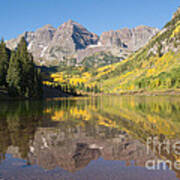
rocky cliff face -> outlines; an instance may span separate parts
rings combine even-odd
[[[77,51],[81,49],[85,49],[88,45],[95,44],[96,44],[98,40],[98,36],[95,34],[90,32],[81,25],[71,20],[69,20],[69,21],[60,26],[56,31],[52,40],[49,44],[44,56],[45,59],[49,61],[58,60],[56,61],[62,60],[68,57],[72,57],[76,52]]]
[[[28,44],[28,49],[33,55],[36,62],[39,63],[40,60],[44,57],[46,49],[47,49],[49,44],[52,40],[56,31],[57,30],[50,25],[46,25],[43,27],[36,30],[38,31],[32,32],[26,32],[19,36],[18,38],[7,41],[7,46],[11,49],[15,49],[21,38],[24,36]]]
[[[157,28],[154,28],[146,26],[139,26],[137,27],[132,29],[124,28],[120,30],[114,31],[103,32],[99,39],[98,44],[94,46],[89,46],[85,49],[77,52],[77,58],[78,62],[81,62],[85,57],[90,56],[98,52],[105,52],[110,53],[114,56],[116,56],[120,58],[120,59],[124,59],[128,57],[131,53],[139,49],[149,42],[148,41],[159,31]]]
[[[103,51],[105,52],[107,51],[111,53],[116,56],[121,56],[126,52],[132,52],[137,50],[146,44],[158,31],[157,29],[145,26],[139,26],[131,30],[132,29],[125,28],[121,30],[105,32],[99,37],[95,34],[90,32],[85,28],[81,25],[71,20],[70,20],[60,26],[56,29],[49,25],[43,27],[34,32],[26,32],[19,36],[18,38],[7,41],[7,45],[10,49],[14,49],[17,45],[23,35],[25,37],[28,43],[28,49],[33,55],[36,63],[42,65],[58,65],[60,61],[64,60],[68,58],[77,58],[78,62],[80,62],[86,57],[91,55],[94,53]],[[130,53],[126,53],[127,55]]]
[[[135,51],[144,46],[158,31],[158,30],[159,29],[146,26],[138,26],[138,27],[131,29],[125,28],[120,30],[114,31],[104,32],[100,37],[100,41],[104,46],[113,47],[113,46],[117,47],[121,47],[126,48],[131,51]]]
[[[85,28],[81,25],[71,20],[69,20],[69,21],[63,24],[56,29],[51,26],[52,25],[47,25],[41,28],[34,32],[26,32],[19,36],[18,38],[7,41],[7,45],[10,49],[14,49],[16,48],[18,43],[23,36],[24,36],[28,43],[28,48],[31,53],[32,53],[37,64],[51,64],[53,63],[58,64],[58,62],[66,58],[66,57],[70,57],[74,55],[79,49],[85,49],[88,45],[95,44],[96,44],[98,40],[98,36],[95,34],[90,32]]]
[[[39,29],[34,33],[34,37],[28,41],[29,40],[27,40],[29,43],[28,48],[31,53],[32,51],[32,53],[36,59],[43,58],[46,50],[48,46],[48,45],[52,40],[56,31],[57,30],[50,25],[47,25]]]

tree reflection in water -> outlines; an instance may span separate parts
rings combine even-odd
[[[158,136],[160,140],[169,139],[173,142],[180,139],[180,97],[130,97],[104,96],[106,97],[82,98],[60,99],[44,101],[8,102],[1,102],[0,117],[0,158],[2,163],[5,158],[5,154],[7,153],[19,158],[27,160],[27,164],[37,164],[46,169],[53,169],[58,166],[72,172],[76,171],[87,166],[90,161],[102,157],[107,160],[121,160],[126,161],[127,166],[133,160],[136,166],[144,166],[146,161],[151,158],[155,159],[160,156],[151,154],[147,155],[146,148],[146,138]],[[180,158],[180,156],[173,154],[168,155],[165,151],[160,155],[166,159],[174,161]],[[178,178],[180,173],[174,169]]]

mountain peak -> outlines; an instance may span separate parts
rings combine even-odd
[[[43,26],[45,28],[55,28],[50,24],[45,24],[47,25]]]
[[[69,20],[63,23],[63,24],[74,25],[80,25],[79,23],[71,19],[69,19]],[[83,25],[81,25],[81,26],[82,26]]]
[[[67,23],[72,24],[76,23],[74,20],[70,19],[67,21]]]
[[[120,29],[116,31],[110,31],[102,33],[102,34],[100,37],[100,42],[104,45],[106,46],[107,45],[111,47],[115,46],[118,47],[125,47],[129,49],[127,50],[134,51],[135,51],[144,46],[149,40],[151,38],[156,34],[159,30],[156,28],[149,27],[144,25],[140,25],[132,29],[126,28]]]
[[[51,62],[55,62],[58,63],[65,58],[76,57],[78,53],[87,55],[96,51],[103,51],[107,50],[112,49],[112,53],[119,54],[119,48],[131,51],[137,50],[141,47],[154,35],[154,31],[152,31],[149,27],[144,28],[144,26],[140,26],[141,28],[133,30],[126,28],[119,30],[115,31],[111,30],[112,31],[102,33],[101,37],[87,30],[84,26],[73,20],[69,18],[69,20],[62,24],[57,29],[48,24],[38,29],[34,32],[30,33],[29,31],[22,35],[25,36],[28,43],[28,50],[32,53],[37,64],[47,63],[47,64],[51,65]],[[8,41],[8,47],[15,47],[19,41],[19,37],[14,40]],[[99,47],[98,43],[101,45]],[[79,55],[84,58],[84,56]],[[46,59],[42,61],[41,59]]]
[[[68,20],[68,21],[63,24],[63,26],[72,27],[77,27],[81,29],[86,29],[84,26],[77,22],[71,19]]]
[[[137,26],[133,29],[140,29],[143,28],[141,29],[148,28],[152,28],[150,27],[142,24]]]
[[[84,28],[81,24],[78,23],[71,19],[69,19],[69,20],[65,22],[58,27],[58,29],[66,28],[71,29],[73,29],[74,26],[81,28],[81,29]]]
[[[56,30],[56,28],[55,28],[51,25],[49,24],[47,24],[42,27],[38,29],[37,30],[37,31],[46,30]]]

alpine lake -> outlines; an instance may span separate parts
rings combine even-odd
[[[0,180],[175,180],[180,178],[180,96],[99,96],[95,97],[91,97],[57,98],[40,101],[0,101]]]

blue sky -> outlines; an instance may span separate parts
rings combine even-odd
[[[13,38],[22,33],[26,31],[32,31],[47,24],[51,24],[52,26],[57,27],[67,20],[71,19],[78,22],[83,25],[89,30],[98,34],[99,36],[103,31],[122,29],[120,28],[127,27],[131,28],[140,25],[146,25],[161,28],[165,25],[165,23],[171,19],[172,15],[180,4],[179,0],[0,0],[0,37],[4,37],[5,39],[9,39]]]

